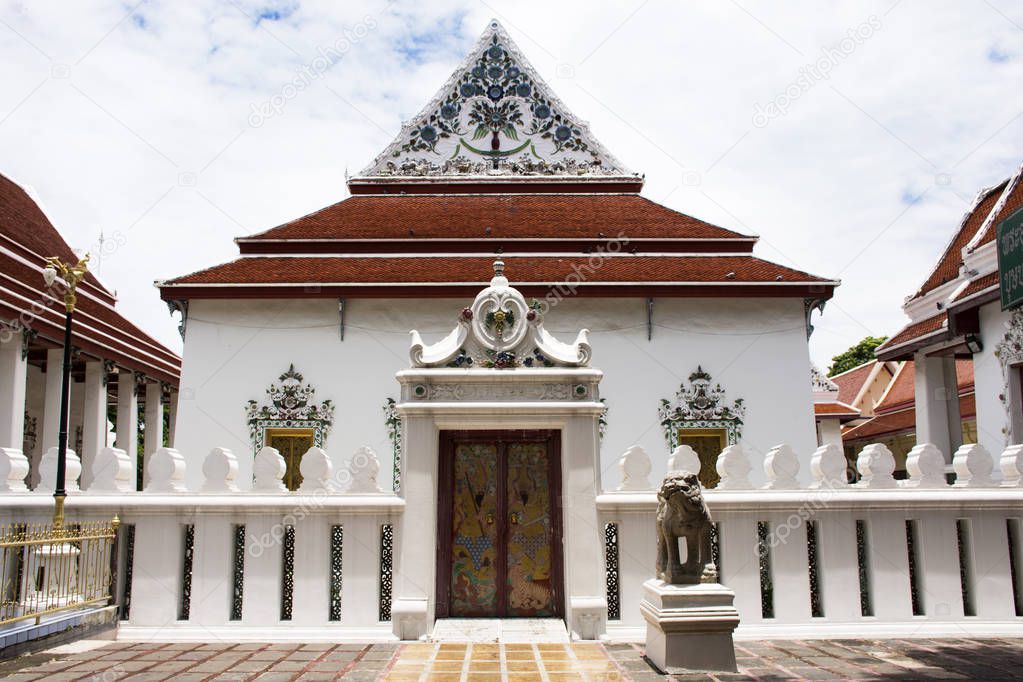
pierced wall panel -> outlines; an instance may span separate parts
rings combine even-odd
[[[383,524],[381,528],[380,543],[380,566],[379,589],[379,621],[391,621],[392,592],[393,580],[393,524]]]
[[[972,537],[969,519],[956,519],[956,529],[963,611],[965,616],[976,616],[976,609],[973,586],[974,580],[971,556],[971,545]]]
[[[620,595],[618,525],[614,523],[607,523],[604,529],[605,543],[606,593],[609,620],[621,620]]]
[[[295,527],[287,524],[284,528],[282,540],[281,598],[280,611],[280,620],[289,622],[292,618],[294,586],[294,562],[295,540]]]
[[[861,615],[865,617],[873,616],[872,596],[870,586],[870,578],[869,555],[867,526],[865,520],[856,520],[855,525],[860,603]]]
[[[124,551],[124,567],[119,618],[121,620],[128,620],[130,616],[132,593],[135,540],[135,524],[126,524],[122,526],[124,533],[125,540]]]
[[[245,557],[245,546],[246,528],[244,524],[238,524],[234,525],[233,540],[232,565],[232,586],[230,616],[230,620],[237,621],[242,619],[243,609],[244,583]]]
[[[721,540],[721,526],[720,522],[714,522],[711,527],[711,549],[712,557],[717,573],[719,583],[724,585],[724,579],[722,563]]]
[[[922,596],[921,576],[919,571],[920,563],[920,553],[918,539],[917,520],[907,519],[905,523],[907,550],[912,612],[914,616],[920,616],[925,614]]]
[[[343,558],[343,525],[332,525],[330,533],[330,564],[329,621],[340,621],[342,610]]]
[[[1021,557],[1023,529],[1021,529],[1021,520],[1017,518],[1006,519],[1010,572],[1014,602],[1015,616],[1023,616],[1023,585],[1021,581],[1023,577],[1020,572],[1023,561],[1023,557]]]
[[[179,601],[178,620],[188,620],[190,616],[193,559],[194,561],[194,548],[195,530],[193,524],[186,524],[183,528],[183,547],[180,597]]]
[[[772,578],[770,543],[770,530],[768,522],[757,522],[756,530],[757,534],[757,548],[758,552],[762,618],[767,619],[774,618],[773,577]]]
[[[808,564],[811,613],[811,617],[824,617],[824,611],[821,587],[821,579],[819,561],[819,521],[806,521],[806,529]]]

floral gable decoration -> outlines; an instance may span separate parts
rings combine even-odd
[[[493,21],[470,54],[428,105],[404,127],[398,138],[364,171],[362,175],[478,175],[499,171],[522,175],[621,175],[625,173],[620,163],[591,136],[585,124],[578,121],[548,88],[497,21]]]

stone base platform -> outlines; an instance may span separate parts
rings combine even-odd
[[[720,584],[672,585],[658,579],[652,579],[644,583],[644,598],[639,607],[647,622],[646,657],[661,671],[670,673],[700,670],[736,672],[737,668],[732,634],[739,622],[739,616],[734,604],[734,592]]]

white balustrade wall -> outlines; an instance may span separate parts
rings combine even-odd
[[[799,453],[781,444],[755,464],[739,445],[727,447],[716,460],[721,485],[704,493],[716,525],[715,547],[724,584],[734,590],[741,619],[738,637],[828,637],[1023,635],[1023,446],[1011,446],[996,460],[980,446],[965,446],[954,454],[955,484],[945,483],[943,454],[929,445],[920,445],[907,456],[908,481],[893,480],[893,455],[882,445],[866,446],[857,458],[858,483],[846,484],[845,458],[836,446],[822,446],[810,457],[810,487],[799,488]],[[115,448],[104,448],[91,460],[91,487],[68,495],[67,522],[121,518],[117,596],[122,607],[120,638],[145,640],[368,641],[393,639],[389,608],[392,570],[415,576],[418,567],[391,566],[402,538],[395,536],[406,502],[378,485],[379,462],[370,448],[359,448],[345,466],[335,468],[327,454],[315,449],[301,461],[302,485],[295,493],[283,489],[284,461],[273,448],[263,448],[255,457],[253,491],[239,493],[237,457],[227,448],[214,448],[204,461],[202,492],[185,492],[185,457],[172,448],[159,448],[148,461],[149,483],[143,492],[130,491],[128,455]],[[600,526],[592,529],[593,542],[603,543],[607,560],[608,638],[642,641],[645,630],[639,607],[643,582],[654,575],[656,492],[648,454],[637,445],[621,456],[622,485],[596,497]],[[23,485],[27,469],[20,451],[0,448],[0,523],[47,523],[52,513],[52,468],[44,468],[41,488],[30,492]],[[669,459],[670,468],[691,469],[700,465],[697,455],[683,445]],[[753,466],[762,466],[768,483],[754,489],[749,479]]]
[[[703,492],[715,524],[715,548],[722,583],[735,591],[740,620],[737,637],[838,637],[1023,635],[1023,489],[1019,473],[1023,464],[1023,448],[1012,446],[1001,456],[1002,481],[992,480],[993,458],[978,445],[963,446],[955,455],[956,483],[948,485],[943,474],[944,460],[937,448],[920,444],[909,455],[910,480],[894,481],[892,454],[882,445],[867,446],[858,457],[859,482],[850,486],[845,480],[845,459],[837,446],[823,446],[810,459],[814,481],[809,489],[798,489],[794,478],[796,459],[787,445],[772,449],[763,460],[768,482],[762,489],[750,489],[746,482],[749,464],[734,445],[721,454],[716,465],[725,485]],[[655,559],[654,528],[658,502],[655,490],[640,492],[632,488],[604,493],[597,498],[608,566],[609,638],[642,640],[646,627],[639,610],[643,582],[652,576]],[[633,448],[623,458],[633,470],[645,470]],[[674,452],[674,462],[691,462],[690,452]]]
[[[393,533],[405,505],[401,498],[381,491],[375,482],[379,465],[372,450],[362,449],[353,456],[347,469],[336,472],[313,469],[314,457],[303,459],[302,474],[315,490],[288,493],[279,483],[286,469],[277,451],[266,447],[257,456],[257,482],[273,492],[238,492],[233,480],[238,469],[232,451],[216,447],[205,460],[203,493],[185,492],[181,484],[185,474],[183,456],[171,448],[159,448],[149,462],[150,482],[144,492],[125,491],[121,484],[124,452],[108,447],[97,454],[93,488],[67,496],[67,523],[120,518],[118,582],[116,593],[121,609],[120,640],[203,641],[218,638],[228,641],[368,641],[392,639],[389,611]],[[0,472],[9,472],[0,501],[0,523],[49,523],[53,514],[52,488],[35,492],[19,489],[14,478],[25,475],[21,453],[0,449]]]

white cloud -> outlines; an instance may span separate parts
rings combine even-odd
[[[867,333],[892,334],[904,323],[899,304],[926,276],[977,189],[1006,176],[1017,166],[1023,149],[1020,36],[1023,11],[1004,0],[967,2],[910,0],[843,4],[739,2],[681,3],[656,0],[619,3],[327,2],[58,2],[8,3],[0,27],[0,144],[6,152],[0,171],[34,188],[56,225],[74,246],[89,248],[101,231],[124,233],[125,243],[103,261],[101,277],[119,293],[121,311],[168,345],[180,349],[176,328],[150,283],[231,259],[238,253],[230,238],[268,228],[344,198],[344,172],[363,168],[439,87],[493,15],[497,15],[543,75],[613,153],[647,177],[645,195],[687,213],[762,237],[757,254],[845,282],[817,326],[810,349],[820,365]],[[881,26],[763,127],[753,126],[754,108],[784,93],[806,67],[873,15]],[[312,63],[319,49],[335,45],[367,17],[376,25],[257,129],[247,123],[253,106],[266,102]]]

